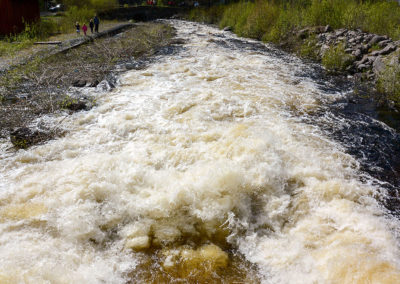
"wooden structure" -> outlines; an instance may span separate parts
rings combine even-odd
[[[0,35],[7,35],[20,32],[24,29],[24,23],[31,23],[40,19],[39,0],[0,0]]]

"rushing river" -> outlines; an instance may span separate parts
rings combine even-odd
[[[363,166],[369,158],[358,154],[364,142],[346,137],[352,120],[329,110],[328,106],[346,98],[347,93],[328,81],[315,79],[318,68],[304,64],[298,59],[256,42],[238,38],[227,32],[199,24],[173,21],[178,37],[185,40],[185,45],[168,48],[144,69],[129,71],[123,75],[117,88],[110,92],[92,91],[98,102],[97,108],[65,118],[57,118],[69,131],[68,136],[16,153],[0,150],[0,283],[282,283],[400,283],[399,221],[385,205],[388,186],[373,175]],[[379,122],[380,127],[392,135],[394,131]],[[367,133],[365,124],[360,123],[360,133]]]

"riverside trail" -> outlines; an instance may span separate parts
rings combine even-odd
[[[395,158],[398,135],[394,130],[371,119],[355,119],[343,115],[341,106],[330,111],[330,106],[346,98],[350,88],[336,85],[320,76],[318,66],[307,65],[297,58],[255,41],[239,38],[230,33],[200,24],[175,20],[167,22],[175,27],[182,44],[164,48],[145,69],[128,71],[121,78],[117,88],[109,92],[88,90],[98,100],[98,106],[89,111],[76,113],[66,118],[48,117],[56,123],[62,119],[70,134],[54,141],[14,153],[6,151],[7,145],[0,147],[0,283],[330,283],[396,283],[400,277],[399,222],[394,211],[385,202],[390,195],[393,203],[398,202],[388,190],[395,190],[396,185],[380,179],[381,165],[364,153],[372,151],[358,137],[369,134],[369,124],[387,141],[378,149]]]

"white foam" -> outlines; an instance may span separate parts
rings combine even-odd
[[[263,51],[256,53],[250,50],[226,49],[207,39],[222,33],[216,29],[192,23],[174,22],[180,37],[186,38],[185,50],[178,54],[162,57],[145,70],[127,72],[121,80],[121,86],[99,98],[99,107],[70,117],[64,122],[71,131],[67,136],[9,157],[2,156],[0,176],[4,176],[0,198],[1,239],[0,244],[0,278],[39,283],[123,283],[138,262],[138,256],[129,248],[144,249],[151,243],[163,246],[174,244],[181,236],[199,235],[199,226],[211,236],[224,224],[230,228],[230,240],[248,260],[259,265],[265,283],[352,283],[351,279],[361,281],[393,279],[399,275],[398,243],[392,231],[398,222],[384,217],[372,194],[376,189],[358,181],[358,163],[338,145],[322,135],[318,128],[299,122],[289,111],[312,112],[318,108],[318,101],[329,100],[342,94],[329,95],[324,93],[309,78],[293,85],[295,73],[305,67],[299,60],[274,57]]]

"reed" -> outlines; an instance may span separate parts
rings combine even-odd
[[[342,28],[355,29],[359,28],[366,32],[389,35],[394,40],[400,39],[400,7],[397,2],[393,1],[379,0],[362,1],[358,0],[293,0],[289,1],[271,0],[257,0],[253,2],[242,1],[227,5],[213,7],[209,9],[196,9],[191,12],[189,18],[192,20],[199,20],[203,22],[218,24],[222,27],[229,26],[239,35],[269,41],[278,42],[284,39],[294,30],[307,26],[329,25],[333,28]]]

